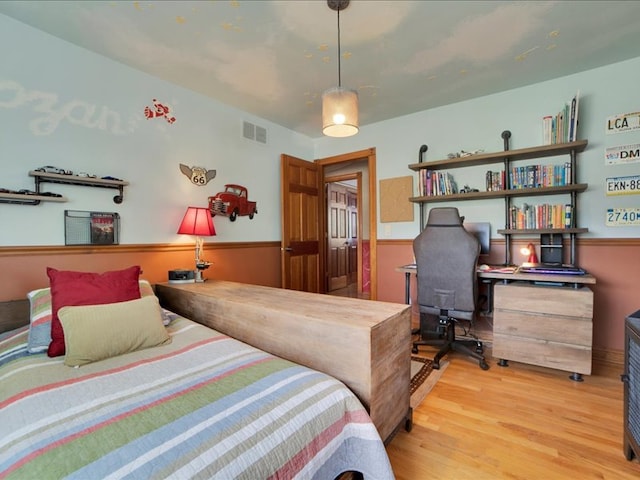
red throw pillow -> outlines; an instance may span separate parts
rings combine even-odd
[[[58,316],[58,310],[64,306],[72,306],[106,304],[127,301],[141,298],[139,284],[140,266],[133,266],[123,270],[99,273],[68,271],[61,271],[47,266],[47,274],[49,278],[52,298],[51,342],[48,348],[48,356],[53,357],[65,355],[64,332]]]

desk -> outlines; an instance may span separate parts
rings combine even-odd
[[[405,303],[410,305],[410,278],[412,274],[416,274],[417,270],[417,264],[407,264],[409,265],[400,266],[395,268],[395,272],[405,273]]]
[[[579,275],[543,274],[513,272],[515,273],[508,273],[497,271],[482,271],[478,270],[477,277],[482,280],[489,280],[485,283],[492,283],[493,280],[505,283],[512,281],[523,281],[555,283],[560,283],[570,285],[577,289],[581,285],[592,284],[596,284],[596,278],[589,274]],[[415,263],[396,267],[394,271],[405,274],[405,303],[410,304],[410,283],[411,275],[417,274],[417,266]],[[491,293],[489,303],[491,308]]]
[[[570,379],[581,382],[582,374],[591,374],[592,352],[593,291],[588,286],[596,283],[596,278],[589,274],[580,275],[523,273],[519,272],[509,273],[497,271],[479,271],[476,276],[483,281],[489,283],[489,308],[493,315],[493,357],[499,359],[499,365],[506,366],[510,360],[573,372]],[[396,267],[396,271],[406,273],[407,302],[411,274],[417,272],[416,266],[406,266]]]

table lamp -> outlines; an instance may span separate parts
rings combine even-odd
[[[177,232],[179,234],[196,235],[196,240],[195,253],[196,275],[195,282],[203,282],[202,271],[208,268],[212,264],[201,258],[203,251],[203,243],[202,236],[215,236],[216,234],[211,214],[208,208],[200,207],[192,207],[188,207]]]
[[[532,243],[528,243],[527,247],[523,247],[520,252],[525,255],[529,255],[526,263],[531,264],[535,264],[539,263],[539,261],[536,252],[535,247]]]

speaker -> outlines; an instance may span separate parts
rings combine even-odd
[[[541,234],[540,239],[540,259],[541,263],[552,264],[563,264],[563,238],[562,234]]]
[[[190,270],[169,270],[168,273],[168,283],[195,283],[195,276],[194,271]]]

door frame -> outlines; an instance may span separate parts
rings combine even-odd
[[[316,160],[315,162],[319,164],[321,169],[321,177],[324,181],[324,167],[330,165],[342,164],[347,165],[354,162],[366,160],[369,179],[368,184],[368,190],[369,198],[368,202],[369,216],[370,276],[370,300],[377,300],[377,188],[376,161],[376,148],[370,148],[349,153],[337,155]],[[323,219],[321,226],[321,237],[325,240],[320,242],[320,247],[323,251],[322,258],[324,258],[326,252],[327,220],[327,209],[324,188],[321,188],[321,202],[320,207],[322,210],[321,216]],[[321,262],[322,278],[326,279],[326,267],[325,262]]]

